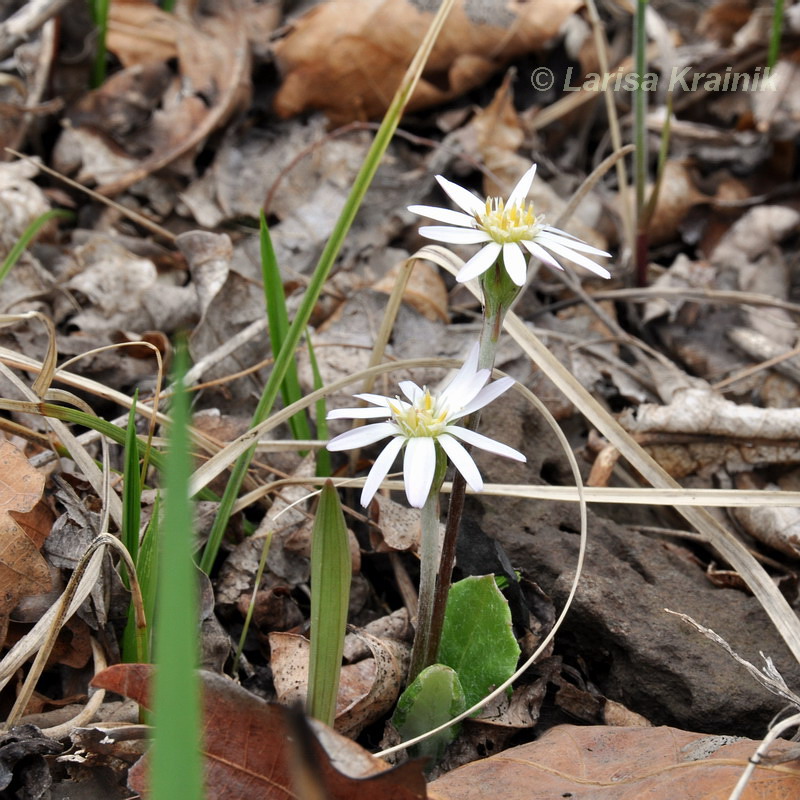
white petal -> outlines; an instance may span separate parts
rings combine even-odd
[[[437,207],[420,205],[413,205],[408,207],[408,211],[437,221],[459,226],[464,227],[475,227],[475,218],[465,213]]]
[[[389,436],[396,434],[398,430],[397,426],[389,422],[385,422],[356,428],[341,434],[328,442],[327,449],[331,451],[338,451],[368,446]]]
[[[421,508],[427,499],[431,488],[436,464],[436,456],[434,439],[430,437],[412,437],[407,440],[404,458],[403,471],[406,495],[409,503],[412,507]]]
[[[464,211],[471,215],[480,214],[485,213],[485,203],[464,188],[450,181],[437,174],[436,179],[442,188],[453,201]]]
[[[448,403],[459,409],[468,404],[478,395],[490,377],[490,370],[486,369],[479,371],[462,385],[459,395],[454,392],[448,392]]]
[[[385,418],[391,415],[390,409],[378,407],[364,407],[362,408],[344,408],[331,410],[327,415],[327,420],[342,419],[362,419]]]
[[[440,397],[446,404],[455,403],[461,405],[469,400],[464,399],[465,390],[473,381],[479,373],[482,377],[481,383],[476,392],[487,381],[490,374],[488,370],[477,370],[479,350],[479,343],[475,341],[461,367],[450,382],[441,393]]]
[[[514,383],[514,379],[509,377],[503,377],[491,383],[483,388],[472,401],[463,407],[457,417],[465,416],[483,408],[499,396],[508,390]]]
[[[535,163],[521,178],[513,190],[507,201],[507,207],[515,205],[521,205],[525,201],[530,190],[537,166]]]
[[[373,497],[392,465],[404,442],[403,436],[396,436],[387,444],[375,461],[369,473],[361,494],[360,502],[363,507],[368,507]]]
[[[399,381],[399,387],[404,394],[412,404],[416,402],[416,400],[424,394],[424,390],[412,381]]]
[[[523,240],[521,243],[529,252],[537,258],[557,269],[562,270],[563,268],[544,248],[532,241],[527,241]]]
[[[547,237],[567,239],[563,243],[572,249],[599,256],[608,257],[612,255],[607,252],[590,245],[577,237],[562,230],[549,226],[544,226],[539,234],[543,234]]]
[[[490,452],[520,461],[526,461],[526,457],[516,450],[508,446],[483,435],[459,426],[448,425],[445,429],[445,432],[450,434],[469,444]]]
[[[354,397],[384,408],[388,409],[391,398],[381,395],[370,393],[360,393],[354,395]]]
[[[506,271],[516,285],[521,287],[525,283],[527,268],[527,262],[523,254],[521,249],[517,243],[507,243],[503,245],[503,261]]]
[[[474,461],[465,448],[453,437],[446,434],[443,434],[438,437],[438,441],[441,445],[443,449],[455,466],[465,479],[470,488],[474,491],[480,491],[483,487],[483,481],[479,471]]]
[[[546,240],[539,239],[541,244],[558,255],[571,261],[595,273],[602,277],[607,278],[611,277],[610,273],[604,268],[598,265],[585,256],[576,252],[563,243],[550,240]]]
[[[439,226],[422,226],[418,231],[421,236],[431,239],[447,243],[462,244],[475,244],[491,240],[489,234],[481,230]]]
[[[490,240],[477,254],[470,258],[456,275],[456,280],[463,283],[476,277],[490,268],[497,260],[497,258],[502,249],[500,244]]]

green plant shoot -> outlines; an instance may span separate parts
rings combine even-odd
[[[307,707],[310,715],[332,727],[334,721],[349,601],[351,580],[351,562],[347,529],[337,491],[329,479],[323,487],[312,533],[311,574],[311,640]]]

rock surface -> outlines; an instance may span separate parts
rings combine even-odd
[[[630,530],[623,523],[674,525],[665,509],[658,523],[652,511],[596,505],[590,509],[587,558],[574,604],[556,641],[556,651],[574,664],[579,657],[585,662],[586,676],[605,695],[648,717],[653,723],[679,726],[691,730],[762,737],[770,718],[783,707],[783,701],[768,692],[720,648],[664,609],[685,613],[726,639],[740,656],[761,667],[760,651],[771,657],[790,687],[800,687],[800,668],[756,599],[740,590],[714,587],[683,543]],[[514,566],[550,594],[559,612],[567,597],[577,561],[579,521],[577,505],[488,497],[468,498],[468,510],[488,534],[503,544]],[[496,404],[480,429],[527,453],[528,464],[486,459],[481,464],[487,481],[572,483],[568,463],[544,423],[509,398],[506,405]]]

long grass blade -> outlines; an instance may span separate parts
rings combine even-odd
[[[282,280],[265,216],[262,210],[260,217],[260,247],[262,275],[272,354],[275,359],[284,345],[289,327],[288,314]],[[302,397],[297,371],[296,361],[293,357],[287,365],[286,374],[281,384],[281,393],[285,405],[289,405]],[[305,410],[290,418],[289,423],[294,440],[306,440],[312,438],[309,422]]]
[[[153,693],[153,710],[155,729],[151,766],[151,799],[156,800],[203,800],[201,737],[202,726],[200,684],[197,669],[199,658],[197,577],[193,559],[194,539],[189,483],[191,469],[188,401],[183,381],[187,366],[186,344],[182,341],[177,348],[174,381],[173,416],[165,475],[166,495],[162,535],[159,542],[161,550],[155,628],[155,648],[156,666]]]
[[[123,513],[122,540],[134,564],[138,565],[139,539],[139,532],[141,516],[141,480],[135,420],[138,389],[134,395],[133,402],[129,414],[125,445],[125,459],[123,477]],[[123,579],[129,589],[129,583],[123,573]]]

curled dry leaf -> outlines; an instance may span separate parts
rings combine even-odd
[[[757,540],[793,558],[800,558],[800,509],[791,506],[781,507],[753,507],[731,508],[732,514],[749,535]],[[752,474],[737,475],[735,482],[736,488],[745,490],[762,489],[774,491],[781,490],[778,485],[769,483],[765,485],[754,480]]]
[[[639,800],[644,797],[654,800],[721,800],[728,797],[758,744],[754,741],[689,732],[667,727],[649,728],[580,727],[563,725],[550,730],[539,740],[457,769],[429,784],[429,797],[433,800],[481,800],[488,796],[502,797],[506,800],[549,800],[569,796],[575,800]],[[759,765],[743,798],[786,798],[800,796],[800,763],[793,761],[789,763]],[[794,746],[791,742],[779,741],[772,746],[774,755],[790,751]]]
[[[380,719],[394,704],[402,688],[408,667],[409,649],[405,644],[389,639],[380,639],[361,631],[360,635],[373,657],[342,667],[334,726],[339,733],[354,738],[368,725]],[[286,633],[270,633],[269,638],[271,653],[271,667],[279,702],[288,705],[296,702],[305,703],[308,684],[309,642],[302,636]]]
[[[41,498],[44,487],[44,476],[31,466],[23,454],[9,442],[3,440],[0,444],[0,585],[4,588],[0,597],[0,642],[4,641],[9,614],[22,596],[46,592],[50,587],[50,574],[48,566],[39,551],[47,532],[23,528],[17,520],[22,520],[24,512],[30,512]]]
[[[311,722],[315,732],[324,745],[324,750],[315,737],[309,737],[313,759],[304,759],[293,744],[296,740],[289,710],[276,704],[270,704],[224,677],[201,670],[203,690],[205,776],[205,797],[210,800],[290,800],[299,796],[296,780],[298,759],[324,787],[324,796],[330,800],[422,800],[427,795],[420,762],[413,762],[394,769],[353,742],[318,723]],[[153,666],[140,664],[119,664],[95,676],[91,684],[129,697],[147,706]],[[138,762],[130,771],[129,784],[133,790],[146,796],[146,759]]]
[[[285,79],[275,99],[275,110],[285,118],[309,109],[321,109],[337,122],[380,116],[385,111],[432,19],[431,3],[420,0],[336,0],[316,6],[296,22],[286,37],[275,45],[275,55]],[[539,50],[557,35],[562,24],[582,4],[577,0],[540,0],[536,3],[480,3],[458,0],[442,31],[408,107],[413,110],[442,103],[482,84],[490,75],[517,56]]]
[[[659,392],[670,400],[667,405],[644,404],[634,409],[626,409],[619,418],[622,425],[631,433],[651,433],[694,434],[704,436],[724,436],[739,440],[767,439],[776,440],[797,439],[800,435],[800,409],[766,409],[746,404],[738,404],[727,400],[699,381],[692,384],[659,385]]]
[[[434,321],[439,320],[445,323],[449,322],[447,289],[437,269],[430,262],[417,260],[415,263],[403,293],[403,300],[428,319]],[[371,288],[375,290],[387,294],[391,293],[404,268],[404,263],[399,263],[394,266],[377,282]]]

